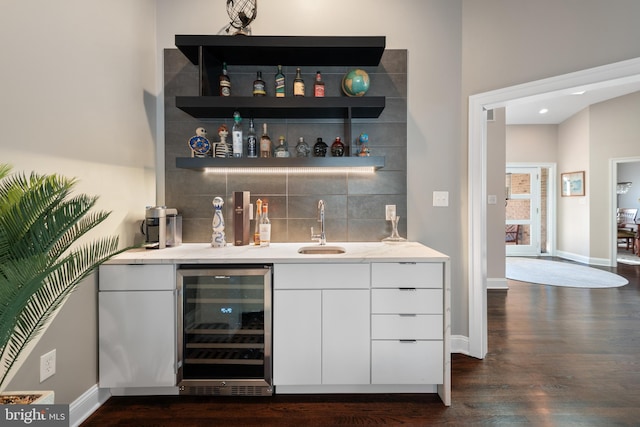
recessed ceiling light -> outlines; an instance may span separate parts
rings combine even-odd
[[[587,92],[585,91],[587,90],[582,90],[574,92],[570,93],[573,95],[581,95]]]
[[[543,108],[539,110],[539,114],[544,114],[548,113],[549,110],[547,108]]]

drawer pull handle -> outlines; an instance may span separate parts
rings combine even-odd
[[[399,342],[402,343],[417,343],[417,340],[413,339],[400,339]]]
[[[416,262],[401,262],[398,264],[407,265],[414,265],[418,263]]]
[[[406,287],[408,288],[399,288],[400,291],[416,291],[416,288],[412,288]]]
[[[398,315],[401,317],[416,317],[417,315],[418,314],[408,313],[402,313]]]

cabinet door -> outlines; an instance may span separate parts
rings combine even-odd
[[[324,290],[322,296],[322,384],[370,384],[370,325],[369,290]]]
[[[316,385],[321,383],[321,354],[322,332],[321,322],[322,310],[322,298],[320,290],[275,290],[274,294],[273,309],[273,369],[274,385]]]
[[[99,292],[99,377],[100,387],[108,388],[121,387],[141,387],[176,386],[176,335],[175,296],[173,291],[122,291],[120,292]]]

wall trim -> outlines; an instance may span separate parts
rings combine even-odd
[[[557,256],[561,258],[580,263],[589,265],[604,266],[610,266],[610,262],[609,259],[603,258],[595,258],[586,256],[564,251],[557,251]]]
[[[111,395],[108,389],[100,389],[96,383],[86,391],[69,405],[69,426],[74,427],[78,426],[83,422],[101,406],[108,400]]]
[[[487,281],[487,290],[508,290],[509,288],[507,278],[488,278]]]
[[[465,336],[459,335],[452,335],[450,338],[450,347],[451,347],[450,351],[453,355],[453,353],[458,353],[466,355],[470,355],[469,346],[469,338]]]

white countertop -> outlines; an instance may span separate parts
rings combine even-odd
[[[342,254],[299,254],[297,249],[307,246],[313,246],[318,244],[311,242],[302,243],[273,243],[268,247],[257,247],[252,245],[242,246],[235,246],[229,245],[222,248],[214,248],[208,243],[189,243],[174,247],[162,249],[133,249],[119,255],[110,260],[107,264],[181,264],[190,263],[194,264],[215,263],[225,264],[238,263],[316,263],[329,262],[333,263],[376,262],[417,262],[446,261],[450,257],[435,250],[416,242],[395,242],[391,243],[377,242],[329,242],[327,246],[341,246],[347,250]]]

